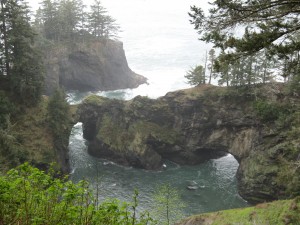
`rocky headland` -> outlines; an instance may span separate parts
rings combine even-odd
[[[46,65],[45,90],[46,94],[50,94],[59,87],[62,87],[66,90],[93,91],[101,90],[102,91],[131,88],[135,88],[142,84],[147,82],[146,78],[133,72],[129,67],[127,61],[123,47],[123,43],[119,41],[105,39],[101,40],[89,41],[85,43],[79,42],[75,44],[57,44],[48,46],[44,51]]]
[[[250,88],[250,90],[243,90],[210,86],[200,86],[193,88],[169,93],[165,96],[155,100],[139,96],[130,101],[112,100],[97,96],[91,96],[84,100],[78,109],[79,121],[83,122],[84,136],[89,142],[88,152],[93,156],[110,159],[120,164],[148,169],[160,169],[165,159],[182,164],[196,164],[212,158],[216,158],[228,153],[232,154],[239,162],[237,176],[239,193],[245,199],[253,203],[293,197],[300,194],[300,127],[299,108],[300,102],[298,98],[284,92],[284,86],[280,84],[269,84]]]

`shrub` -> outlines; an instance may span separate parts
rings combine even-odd
[[[88,182],[83,180],[76,184],[66,179],[62,179],[54,178],[54,172],[50,169],[48,173],[44,172],[32,167],[27,164],[23,164],[17,168],[9,171],[6,176],[0,176],[0,224],[32,224],[37,225],[41,224],[54,225],[71,224],[76,225],[89,224],[98,225],[96,224],[131,225],[156,224],[145,212],[139,218],[136,213],[137,201],[136,202],[137,193],[133,204],[121,203],[117,200],[109,200],[99,203],[89,188]]]
[[[288,106],[284,106],[277,103],[270,102],[262,100],[256,100],[258,101],[254,102],[254,109],[255,109],[257,114],[260,119],[266,122],[273,121],[274,121],[280,118],[283,119],[289,114],[289,108]]]

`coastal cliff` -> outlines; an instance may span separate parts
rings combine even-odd
[[[299,98],[284,94],[283,84],[270,84],[257,87],[241,92],[226,88],[210,86],[199,86],[194,88],[169,93],[165,96],[155,100],[139,96],[130,101],[110,100],[106,98],[95,96],[89,96],[78,108],[79,120],[83,122],[84,136],[89,142],[88,152],[93,156],[107,158],[121,164],[148,169],[160,169],[165,159],[181,164],[197,164],[212,158],[216,158],[228,153],[232,154],[239,161],[239,168],[237,174],[239,194],[244,198],[252,203],[292,197],[300,194],[299,158],[300,154],[299,117]]]
[[[122,42],[113,40],[106,39],[104,40],[98,40],[85,43],[81,43],[71,44],[71,46],[60,44],[49,47],[45,51],[46,72],[45,83],[46,85],[45,90],[46,94],[50,94],[60,86],[67,90],[92,91],[102,90],[102,91],[131,88],[135,88],[142,84],[147,82],[146,78],[133,72],[129,67],[126,58]]]

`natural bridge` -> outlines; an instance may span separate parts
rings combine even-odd
[[[78,108],[79,121],[83,122],[84,136],[89,142],[88,150],[91,155],[112,160],[120,164],[148,169],[160,169],[165,159],[181,164],[198,164],[208,159],[220,157],[228,153],[232,154],[238,161],[240,165],[237,174],[239,192],[244,199],[254,202],[277,199],[289,195],[290,184],[286,183],[280,170],[282,163],[290,161],[295,159],[284,158],[284,151],[291,147],[291,141],[271,123],[265,124],[261,123],[254,109],[253,104],[257,97],[271,98],[276,102],[280,94],[266,86],[258,89],[256,95],[231,93],[224,88],[209,86],[201,86],[195,88],[169,93],[165,96],[155,100],[139,96],[130,101],[112,100],[97,96],[89,96]],[[294,175],[299,179],[299,172]]]

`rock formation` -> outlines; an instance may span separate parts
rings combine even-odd
[[[52,93],[58,86],[62,86],[67,90],[91,91],[100,90],[111,90],[131,88],[136,88],[141,84],[146,83],[147,79],[144,77],[133,72],[128,66],[122,42],[110,40],[102,40],[83,44],[79,43],[73,46],[67,46],[61,45],[50,48],[46,53],[46,74],[45,81],[47,94]]]
[[[283,96],[281,84],[263,86],[249,92],[237,92],[220,87],[204,86],[169,93],[165,96],[155,100],[139,96],[130,101],[111,100],[96,96],[90,96],[80,105],[78,111],[84,130],[84,136],[90,143],[88,149],[89,153],[95,156],[109,159],[122,164],[148,169],[160,169],[164,160],[166,159],[182,164],[196,164],[208,159],[219,157],[230,152],[240,163],[237,175],[239,192],[243,198],[252,202],[258,202],[288,197],[300,194],[300,164],[299,159],[300,153],[299,116],[295,109],[299,109],[299,99],[291,97]],[[290,114],[279,113],[280,117],[274,118],[267,114],[271,118],[263,119],[259,115],[261,108],[255,106],[261,99],[267,100],[275,105],[285,104],[291,106]],[[289,124],[294,123],[294,127],[284,125],[284,119],[289,120]]]

